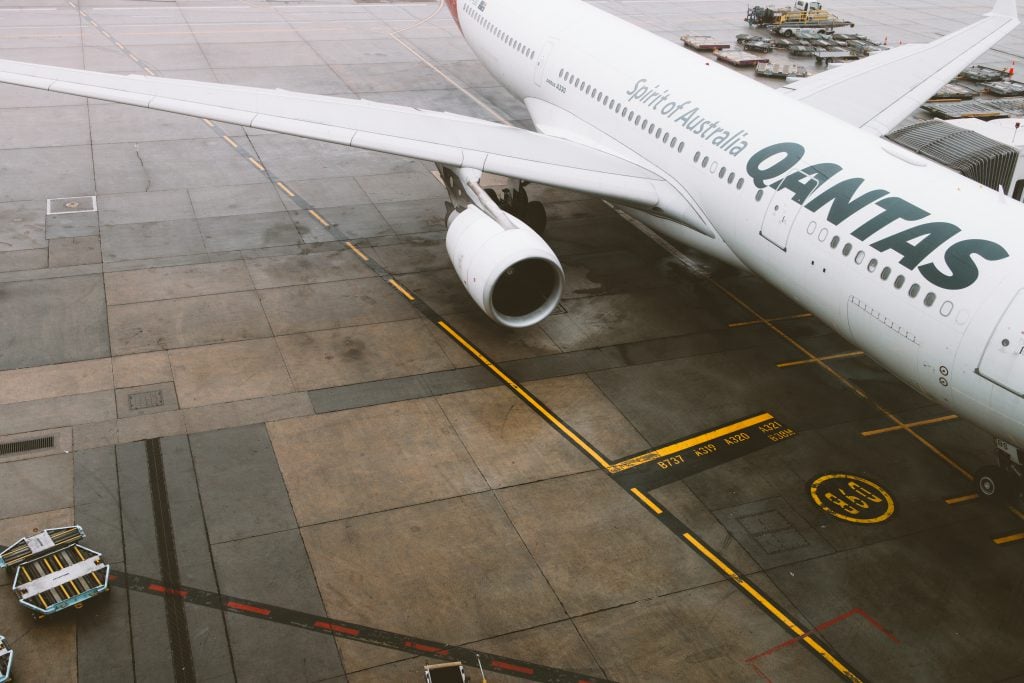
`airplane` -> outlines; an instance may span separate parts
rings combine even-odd
[[[556,309],[565,278],[557,256],[541,237],[546,219],[543,205],[528,198],[526,184],[535,183],[588,193],[617,205],[666,239],[754,273],[803,306],[907,384],[996,436],[1000,464],[980,469],[975,479],[980,492],[993,499],[1020,488],[1023,469],[1017,445],[1024,446],[1024,230],[1024,206],[1015,201],[887,141],[883,136],[1019,24],[1015,0],[1001,0],[976,23],[928,43],[904,45],[773,90],[579,0],[444,0],[467,43],[490,73],[525,105],[536,131],[455,115],[359,100],[155,77],[117,75],[0,60],[0,82],[188,115],[434,162],[449,192],[446,245],[454,267],[473,300],[497,323],[512,328],[535,325]],[[483,172],[513,179],[501,197],[480,187]]]

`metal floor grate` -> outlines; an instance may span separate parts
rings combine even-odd
[[[0,444],[0,455],[6,455],[50,448],[54,447],[54,436],[48,436],[40,438],[14,442]]]

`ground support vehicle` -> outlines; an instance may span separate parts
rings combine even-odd
[[[101,554],[80,544],[86,535],[79,525],[45,530],[32,536],[23,538],[0,552],[0,565],[13,575],[12,587],[20,603],[32,610],[36,618],[42,618],[72,607],[79,607],[87,600],[108,591],[110,567],[104,563]]]

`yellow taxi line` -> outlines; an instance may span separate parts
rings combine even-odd
[[[488,358],[462,337],[443,320],[436,323],[450,336],[462,346],[481,363],[489,369],[511,389],[538,412],[543,418],[574,443],[596,462],[606,469],[610,467],[609,463],[592,447],[585,440],[549,411],[522,387],[508,376]]]
[[[694,537],[691,533],[687,532],[683,536],[686,541],[700,553],[714,564],[738,586],[771,614],[776,619],[810,647],[834,668],[850,680],[860,682],[860,678],[825,649],[814,637],[791,620],[758,590],[744,579],[731,567]]]
[[[397,290],[410,301],[415,301],[415,297],[407,290],[400,284],[394,279],[390,279],[388,282]]]

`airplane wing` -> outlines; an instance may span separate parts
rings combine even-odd
[[[876,54],[862,60],[838,67],[782,88],[781,92],[880,136],[886,134],[1017,26],[1019,22],[1015,0],[997,0],[995,8],[978,22],[927,44],[910,44]]]
[[[656,186],[665,181],[659,176],[621,157],[572,141],[470,117],[360,100],[305,94],[295,92],[133,75],[127,76],[0,60],[0,82],[210,119],[238,125],[445,164],[454,167],[468,167],[495,174],[583,192],[645,208],[656,206],[660,198]]]

